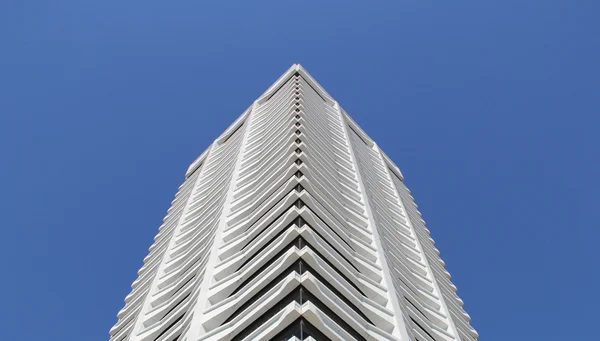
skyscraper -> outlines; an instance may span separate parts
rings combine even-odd
[[[111,341],[290,340],[463,340],[477,340],[478,334],[469,324],[470,317],[465,311],[435,246],[398,168],[358,126],[328,93],[299,65],[293,65],[220,136],[190,167],[147,256],[115,325],[110,331]]]

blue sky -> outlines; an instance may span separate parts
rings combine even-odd
[[[599,301],[599,178],[600,30],[598,1],[507,0],[501,1],[218,1],[104,1],[5,1],[0,4],[0,128],[2,243],[1,247],[3,307],[0,311],[3,340],[106,340],[117,313],[189,164],[292,63],[301,63],[402,169],[482,341],[509,340],[595,340]]]

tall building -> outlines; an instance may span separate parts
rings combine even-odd
[[[358,126],[329,94],[299,65],[293,65],[257,100],[190,166],[149,252],[110,334],[110,341],[291,340],[397,340],[408,341],[477,340],[478,334],[469,324],[470,317],[465,311],[431,237],[398,168]]]

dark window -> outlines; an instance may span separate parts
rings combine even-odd
[[[307,339],[310,335],[314,339],[320,341],[332,341],[327,337],[315,327],[303,318],[299,318],[288,326],[283,330],[271,339],[271,341],[287,341],[294,336],[301,340]]]
[[[419,324],[416,320],[411,317],[410,316],[411,321],[417,326],[426,334],[431,338],[431,339],[436,340],[430,333]]]
[[[372,145],[366,141],[365,141],[361,135],[362,134],[358,134],[354,128],[352,126],[348,125],[348,126],[356,135],[361,141],[363,141],[364,144],[370,147]]]
[[[165,334],[186,315],[184,314],[181,315],[181,316],[176,319],[166,328],[154,339],[157,340],[158,340]]]
[[[246,122],[243,122],[221,142],[218,144],[225,144],[229,139],[235,135],[244,124]]]
[[[297,302],[302,304],[309,301],[330,318],[343,329],[350,334],[356,339],[362,341],[366,341],[366,339],[358,332],[310,293],[307,289],[301,286],[299,286],[278,302],[271,308],[265,312],[246,328],[233,337],[232,341],[238,340],[242,340],[279,312],[291,302]],[[303,339],[309,335],[302,335],[302,339]],[[293,265],[298,266],[298,262]],[[301,260],[299,265],[302,266]]]
[[[414,307],[417,311],[421,313],[421,314],[425,319],[429,320],[429,319],[423,312],[423,311],[416,306],[411,300],[406,297],[404,297],[407,302]]]
[[[173,311],[178,307],[189,297],[191,293],[189,293],[185,296],[177,303],[167,312],[165,314],[161,319],[162,320],[165,318]]]

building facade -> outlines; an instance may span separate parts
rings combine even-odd
[[[360,128],[328,93],[299,65],[294,65],[257,100],[190,166],[149,252],[110,334],[110,341],[293,340],[325,340],[474,341],[479,336],[469,323],[470,317],[465,311],[430,235],[398,168]]]

